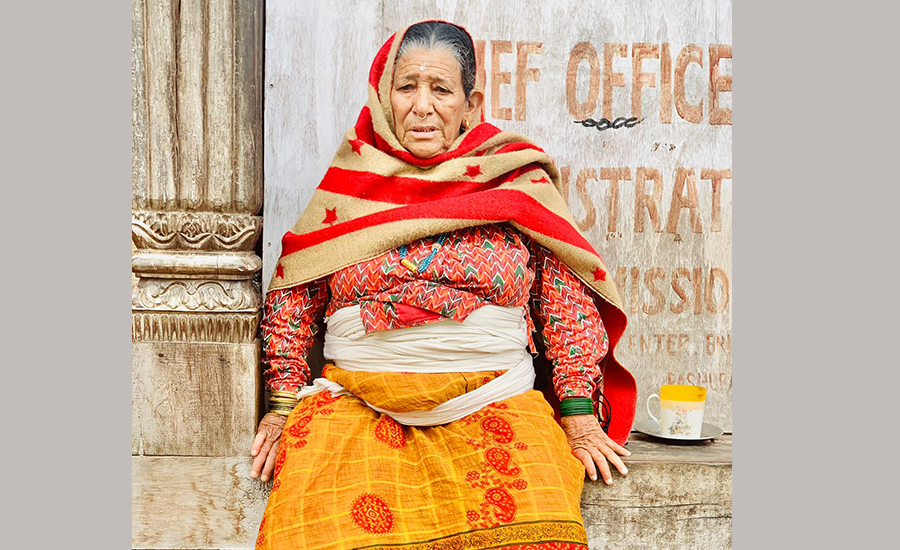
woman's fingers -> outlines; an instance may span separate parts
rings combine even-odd
[[[573,454],[585,464],[585,468],[592,480],[597,480],[597,470],[607,484],[612,484],[610,463],[623,475],[627,475],[628,469],[620,456],[630,456],[631,452],[615,442],[603,431],[596,417],[589,415],[574,415],[562,418],[561,422],[569,444],[573,449]]]
[[[251,456],[256,457],[267,438],[266,434],[264,430],[260,430],[257,434],[252,444],[250,454],[251,452]]]
[[[584,449],[581,448],[573,451],[573,455],[581,461],[585,467],[585,469],[590,479],[596,481],[597,477],[597,472],[590,454]]]
[[[272,446],[272,442],[266,439],[263,444],[259,452],[253,462],[250,473],[252,478],[256,478],[259,474],[267,458],[269,451]]]
[[[613,451],[617,454],[623,456],[630,456],[631,452],[618,444],[610,438],[607,435],[603,443]]]
[[[608,485],[612,483],[612,476],[605,456],[596,448],[591,448],[589,451],[592,458],[599,468],[602,477]]]
[[[627,475],[628,470],[624,463],[613,448],[601,444],[597,446],[599,449],[607,459],[611,463],[615,466],[618,471],[623,475]]]
[[[274,465],[276,461],[279,444],[277,440],[272,446],[265,461],[264,468],[263,466],[262,474],[260,479],[264,482],[268,480],[271,474],[274,469]]]

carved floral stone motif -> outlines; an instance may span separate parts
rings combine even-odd
[[[218,251],[251,251],[259,236],[262,228],[262,217],[256,216],[212,212],[148,211],[133,211],[132,236],[134,244],[140,249],[168,249]]]
[[[257,338],[258,326],[261,319],[261,312],[250,314],[228,313],[195,313],[175,312],[171,313],[132,311],[132,341],[188,342],[245,343],[252,343]]]
[[[171,311],[201,311],[256,312],[261,306],[259,291],[251,281],[203,280],[153,279],[141,278],[133,294],[132,309],[136,311],[140,310]]]

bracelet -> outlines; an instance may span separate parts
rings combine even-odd
[[[299,402],[296,393],[281,391],[273,391],[270,393],[269,404],[269,412],[282,416],[287,417]]]
[[[269,411],[270,412],[278,414],[285,416],[289,415],[290,413],[297,404],[282,403],[272,404],[270,402]]]
[[[580,397],[572,397],[570,398],[566,398],[560,401],[560,412],[563,417],[568,416],[589,414],[593,416],[594,410],[592,398]]]
[[[269,400],[270,403],[292,403],[296,404],[300,400],[295,397],[291,398],[287,397],[280,397],[272,396]]]
[[[296,392],[280,391],[271,391],[270,396],[274,398],[286,398],[291,399],[298,400]]]
[[[292,411],[294,407],[289,405],[284,405],[274,406],[270,405],[269,410],[270,412],[274,412],[279,414],[288,415]]]

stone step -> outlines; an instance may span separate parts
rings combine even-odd
[[[628,445],[634,455],[626,460],[630,474],[624,478],[614,473],[614,485],[608,486],[601,482],[587,482],[583,494],[582,512],[592,550],[693,549],[731,548],[731,436],[724,436],[713,442],[696,445],[667,445],[654,442],[640,434],[634,434]],[[252,549],[268,495],[269,485],[249,479],[250,457],[152,456],[132,456],[132,544],[134,549]]]
[[[624,460],[630,473],[624,478],[615,472],[611,487],[600,481],[586,483],[582,499],[582,514],[592,550],[647,550],[654,549],[677,550],[697,549],[708,550],[731,548],[732,496],[732,435],[727,435],[710,442],[695,444],[661,444],[642,434],[633,434],[627,446],[633,456]]]

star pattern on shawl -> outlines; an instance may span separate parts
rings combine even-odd
[[[274,275],[278,278],[284,278],[284,270],[283,265],[279,264],[278,264],[276,268],[276,275]]]
[[[336,208],[332,208],[330,209],[326,208],[326,215],[322,223],[325,224],[332,224],[337,221]]]
[[[354,152],[361,156],[361,148],[365,142],[359,139],[352,139],[354,140],[349,140],[349,142],[353,151]]]
[[[552,183],[548,180],[546,176],[544,176],[539,179],[532,179],[531,182],[534,183]]]
[[[604,281],[606,280],[606,272],[601,269],[602,268],[598,266],[593,270],[592,274],[594,278],[594,282],[599,280]]]
[[[480,165],[472,165],[466,166],[466,177],[475,177],[481,174],[481,170]]]

